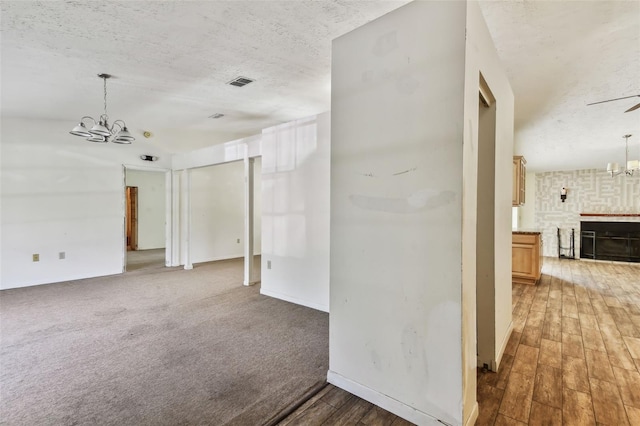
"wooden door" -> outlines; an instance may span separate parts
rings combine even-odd
[[[126,234],[127,250],[137,250],[138,222],[137,214],[138,206],[138,187],[126,186]]]

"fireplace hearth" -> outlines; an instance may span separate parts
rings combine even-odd
[[[640,263],[640,222],[581,222],[581,240],[580,257],[585,259],[608,260]]]

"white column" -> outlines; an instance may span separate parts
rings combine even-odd
[[[167,171],[165,174],[165,266],[168,267],[175,266],[174,260],[175,246],[174,240],[177,236],[177,229],[174,233],[174,226],[179,215],[173,213],[178,211],[177,202],[177,196],[174,196],[174,182],[175,180],[173,171]]]
[[[122,165],[122,181],[123,185],[121,193],[122,197],[123,218],[122,237],[121,239],[122,243],[122,273],[126,273],[127,259],[127,216],[128,212],[127,197],[126,167],[126,166]]]
[[[191,240],[191,211],[190,194],[191,174],[191,170],[183,170],[181,173],[181,189],[180,193],[181,209],[181,244],[182,258],[185,270],[193,269],[193,266],[191,262],[191,248],[190,244]]]
[[[254,267],[254,178],[254,159],[245,154],[244,163],[244,182],[245,202],[244,245],[244,285],[252,285],[256,283]]]

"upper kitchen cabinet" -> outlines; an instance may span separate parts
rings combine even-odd
[[[512,202],[512,206],[520,206],[524,205],[525,201],[525,188],[526,166],[526,159],[522,156],[513,156],[513,185]]]

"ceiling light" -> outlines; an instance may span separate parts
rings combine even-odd
[[[86,116],[82,117],[79,123],[69,132],[73,135],[84,137],[91,142],[112,142],[122,144],[130,144],[135,139],[128,130],[123,120],[115,120],[110,126],[107,111],[107,93],[106,82],[112,75],[102,73],[97,76],[103,80],[104,106],[104,112],[97,121],[92,116]],[[85,120],[91,120],[93,123],[91,129],[86,129]]]
[[[627,134],[622,137],[625,138],[625,163],[626,169],[621,169],[619,164],[614,162],[607,164],[607,171],[612,177],[624,173],[629,176],[633,175],[634,171],[640,171],[640,160],[628,160],[629,153],[628,146],[628,138],[632,136],[631,134]]]

